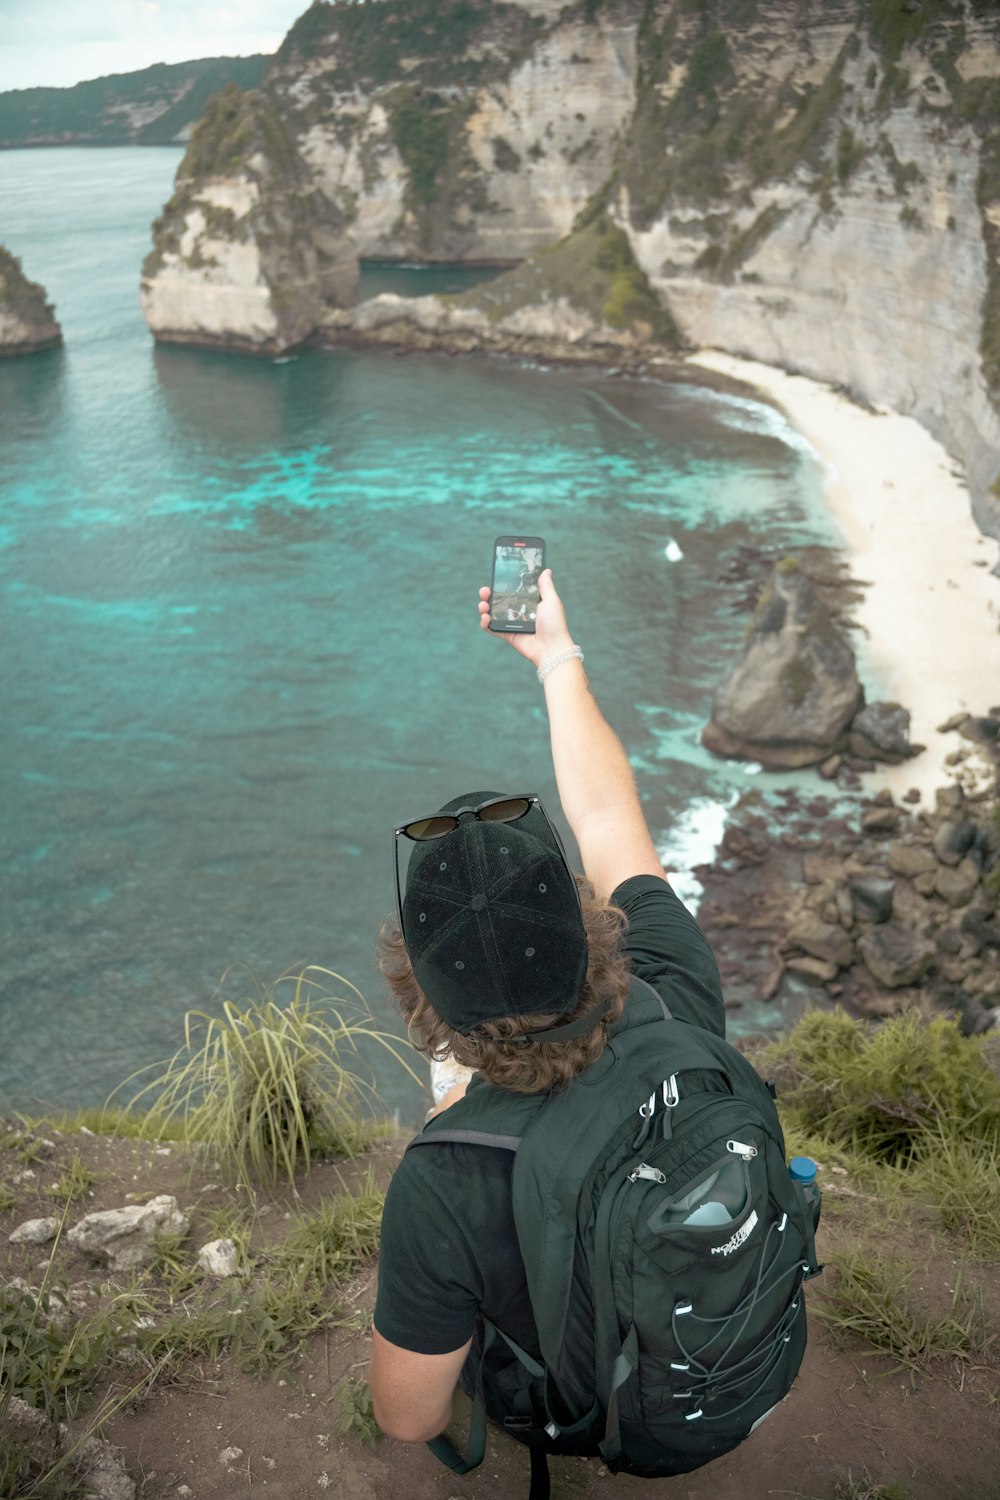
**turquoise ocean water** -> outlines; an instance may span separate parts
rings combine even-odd
[[[498,532],[542,533],[598,698],[629,749],[656,838],[675,864],[706,856],[726,805],[752,773],[710,759],[697,734],[742,632],[749,584],[772,558],[801,543],[837,544],[821,503],[819,464],[773,410],[690,386],[476,360],[317,350],[274,363],[153,345],[138,308],[137,283],[152,220],[168,195],[179,154],[169,149],[0,152],[0,237],[56,301],[66,349],[0,363],[0,1105],[100,1101],[126,1074],[175,1050],[185,1010],[244,995],[290,968],[314,963],[343,973],[385,1013],[373,952],[377,926],[391,906],[390,826],[473,786],[553,794],[542,699],[530,667],[476,628],[476,599]],[[406,1088],[386,1079],[388,1103],[408,1102]],[[368,280],[372,290],[392,283],[384,268]]]

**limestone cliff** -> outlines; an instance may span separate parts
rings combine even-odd
[[[54,347],[62,343],[62,331],[43,287],[24,276],[20,261],[0,245],[0,356],[30,353]]]
[[[154,248],[144,263],[140,294],[143,311],[158,339],[274,355],[301,342],[315,330],[324,307],[353,297],[357,273],[357,257],[344,250],[344,213],[317,189],[285,125],[264,95],[230,86],[215,96],[195,130],[175,182],[175,192],[154,226]]]
[[[675,326],[684,340],[762,359],[842,386],[859,398],[916,416],[966,465],[981,525],[1000,532],[1000,338],[1000,12],[992,0],[666,0],[382,0],[364,4],[316,2],[293,27],[262,84],[238,109],[281,135],[283,168],[260,131],[188,152],[147,266],[144,305],[154,334],[271,350],[320,328],[361,337],[494,343],[549,327],[584,342],[658,341]],[[514,276],[461,300],[405,306],[396,298],[346,313],[346,278],[330,271],[360,258],[522,262]],[[663,319],[632,315],[619,329],[562,273],[581,256],[577,242],[601,216],[621,228],[633,254],[632,278],[661,303]],[[291,201],[299,214],[298,227],[275,256]],[[276,304],[287,293],[296,297],[297,317],[285,320]],[[561,260],[546,249],[563,238]]]
[[[1000,534],[1000,504],[989,493],[1000,465],[1000,13],[984,0],[879,0],[799,5],[721,0],[716,5],[661,5],[647,12],[637,106],[611,195],[639,261],[688,339],[841,385],[859,398],[916,417],[966,465],[981,524]]]
[[[575,217],[611,173],[619,136],[636,102],[636,0],[602,5],[584,0],[563,7],[550,0],[511,5],[498,0],[386,0],[369,6],[314,3],[292,28],[260,89],[244,96],[231,89],[212,103],[179,169],[175,195],[154,228],[154,251],[146,262],[141,298],[154,336],[269,352],[296,342],[319,325],[323,306],[344,305],[347,279],[324,277],[321,268],[366,258],[514,263],[568,234]],[[291,258],[300,316],[289,321],[275,304],[287,290],[271,253],[271,243],[288,216],[288,195],[301,211]],[[232,120],[259,122],[252,132],[219,121],[223,98]],[[296,263],[315,251],[316,275]]]

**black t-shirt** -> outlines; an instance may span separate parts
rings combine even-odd
[[[383,1214],[378,1292],[374,1320],[378,1332],[395,1346],[423,1354],[442,1354],[461,1348],[472,1335],[479,1310],[531,1353],[538,1354],[538,1342],[515,1230],[511,1201],[512,1153],[506,1150],[444,1142],[438,1149],[406,1153],[390,1184]],[[624,947],[634,973],[656,987],[674,1017],[724,1036],[725,1021],[721,984],[713,953],[695,921],[665,881],[644,874],[623,882],[610,899],[625,912],[629,923]]]

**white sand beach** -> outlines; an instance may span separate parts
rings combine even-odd
[[[982,535],[972,518],[969,495],[957,464],[917,421],[894,414],[868,412],[821,383],[714,351],[701,351],[690,362],[751,385],[785,412],[792,424],[813,446],[827,470],[826,497],[843,536],[854,578],[866,588],[856,617],[866,636],[854,640],[871,697],[901,702],[911,713],[911,741],[928,747],[919,757],[866,778],[866,786],[887,785],[896,794],[917,786],[926,801],[956,774],[944,758],[958,748],[974,748],[954,733],[940,734],[937,727],[961,709],[981,715],[1000,702],[1000,580],[992,573],[1000,554],[1000,543]]]

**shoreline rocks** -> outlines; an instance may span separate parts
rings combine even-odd
[[[1000,751],[991,755],[994,774],[989,790],[968,793],[960,780],[938,790],[933,807],[894,804],[887,791],[861,801],[856,815],[843,817],[825,797],[780,790],[772,800],[758,790],[746,795],[725,832],[716,860],[694,871],[705,890],[698,917],[719,958],[729,1008],[775,1000],[789,981],[803,981],[856,1016],[881,1017],[916,1004],[928,1013],[954,1015],[971,1035],[1000,1024],[1000,851]],[[891,811],[898,815],[890,825],[870,818]]]
[[[357,285],[357,253],[345,236],[343,214],[317,189],[281,118],[259,91],[245,94],[233,83],[211,99],[193,134],[176,176],[173,194],[153,227],[154,245],[143,265],[139,302],[156,340],[269,356],[279,355],[304,343],[316,331],[325,308],[353,300]]]

